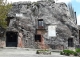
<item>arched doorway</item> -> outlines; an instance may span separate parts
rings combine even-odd
[[[18,37],[18,32],[8,31],[6,33],[6,47],[17,47]]]

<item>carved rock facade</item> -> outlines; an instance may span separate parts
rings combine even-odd
[[[76,20],[72,18],[70,14],[69,10],[66,4],[64,3],[56,3],[52,0],[45,1],[43,0],[44,1],[32,2],[34,3],[28,2],[17,2],[12,4],[13,6],[11,10],[8,14],[8,19],[7,17],[8,25],[9,25],[6,31],[6,32],[10,32],[11,33],[7,33],[5,34],[12,35],[12,36],[8,37],[10,36],[8,36],[6,35],[5,39],[6,37],[5,43],[8,43],[4,45],[6,46],[10,46],[12,45],[7,42],[15,42],[16,42],[15,44],[13,43],[12,46],[15,46],[16,43],[17,48],[18,47],[35,48],[40,48],[44,49],[44,48],[48,49],[46,48],[59,49],[67,49],[69,47],[75,47],[78,43],[79,45],[78,41],[79,43],[78,34],[78,29],[77,24],[73,21]],[[51,25],[56,26],[56,37],[49,37],[48,34],[48,26],[50,26]],[[10,41],[11,40],[7,40],[11,37],[14,38],[18,38],[16,39],[12,39],[14,40]],[[16,41],[12,41],[15,40],[18,40]],[[16,36],[13,36],[14,34]],[[21,44],[18,43],[20,42]],[[20,34],[21,32],[21,36]]]

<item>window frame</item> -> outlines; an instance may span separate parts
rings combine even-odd
[[[43,19],[39,19],[38,22],[38,28],[44,28],[44,20]]]

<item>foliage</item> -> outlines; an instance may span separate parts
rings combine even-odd
[[[12,6],[10,3],[7,3],[7,0],[0,0],[0,25],[1,27],[6,28],[7,27],[7,23],[5,19],[7,18],[7,15]]]
[[[74,51],[70,50],[63,50],[64,53],[67,54],[65,53],[74,54]]]
[[[76,52],[74,52],[74,56],[78,56],[78,53]]]
[[[63,55],[64,55],[64,52],[61,51],[60,54]]]
[[[80,53],[80,48],[76,48],[76,52],[79,53]]]
[[[68,50],[63,50],[64,54],[68,56],[70,55],[72,51]]]
[[[36,50],[39,52],[48,52],[50,50]]]
[[[80,48],[76,48],[76,53],[77,51],[78,56],[80,56]]]
[[[36,54],[50,54],[52,53],[48,50],[37,50]]]
[[[70,50],[63,50],[63,51],[59,53],[62,55],[66,55],[67,56],[71,55],[78,56],[77,52]]]

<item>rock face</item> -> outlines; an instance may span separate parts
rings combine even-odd
[[[0,47],[4,47],[5,43],[5,38],[3,37],[5,32],[5,29],[1,27],[0,28]]]
[[[28,2],[17,2],[12,4],[13,6],[11,10],[8,14],[8,22],[10,19],[9,26],[6,31],[15,31],[19,33],[20,32],[21,32],[23,36],[22,40],[23,44],[23,47],[34,48],[51,48],[56,49],[54,48],[59,49],[65,49],[69,47],[75,47],[78,43],[79,42],[78,39],[78,29],[77,24],[75,24],[74,20],[71,16],[67,6],[65,3],[56,3],[52,0],[46,0],[48,1],[42,0],[44,1],[32,2],[34,3]],[[56,26],[56,37],[48,37],[48,26],[50,26],[51,25]],[[44,21],[41,23],[44,23],[44,27],[42,24],[42,27],[39,27],[39,20],[42,21],[40,20]],[[35,39],[36,37],[39,38],[41,37],[41,42],[39,42],[37,41],[36,43]],[[38,36],[35,36],[36,35]]]

